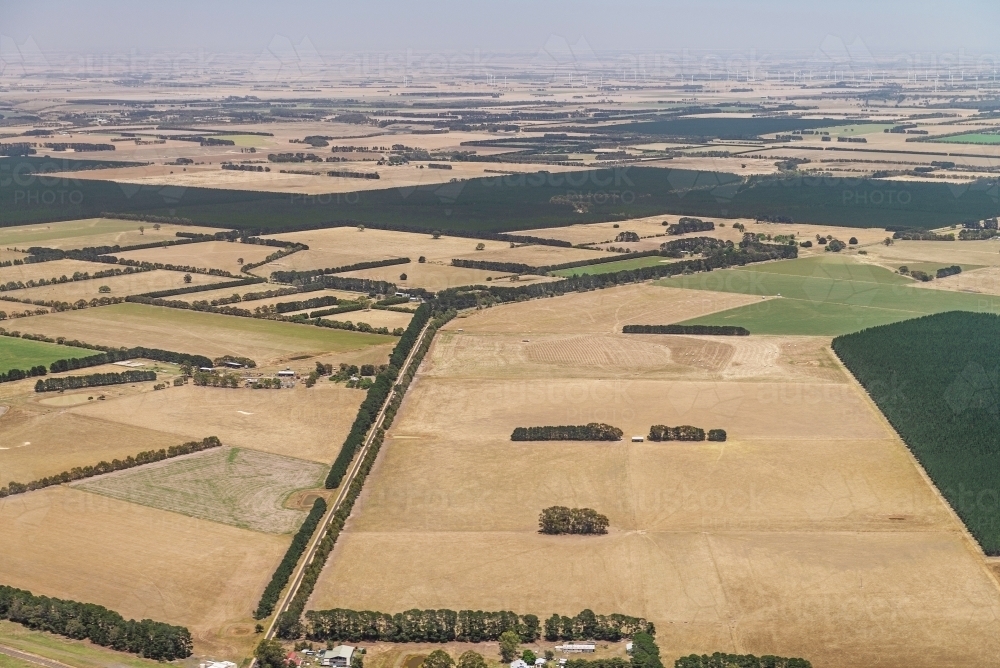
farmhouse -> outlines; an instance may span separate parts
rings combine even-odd
[[[321,665],[336,668],[346,668],[350,666],[355,648],[350,646],[340,645],[330,650],[326,650],[321,655]]]

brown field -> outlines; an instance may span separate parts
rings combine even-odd
[[[154,223],[102,218],[70,221],[0,228],[0,247],[26,248],[36,246],[65,249],[75,249],[94,246],[132,245],[177,239],[176,233],[181,231],[212,234],[220,229],[162,223],[158,231],[153,228]],[[105,180],[98,175],[103,169],[91,173],[91,177]],[[144,233],[139,232],[139,226],[144,226]]]
[[[351,389],[322,379],[312,388],[297,386],[292,389],[264,390],[208,388],[186,385],[157,392],[147,392],[70,409],[75,418],[119,426],[123,431],[142,428],[177,434],[183,437],[180,442],[212,435],[218,436],[225,446],[251,448],[275,454],[327,463],[335,458],[365,395],[363,391]]]
[[[296,357],[360,351],[371,346],[395,345],[395,337],[321,328],[306,325],[126,303],[109,306],[36,316],[19,322],[19,330],[53,337],[64,336],[96,344],[114,346],[142,346],[204,355],[211,358],[229,355],[250,357],[260,365],[279,364]]]
[[[326,316],[323,318],[340,321],[350,321],[356,324],[363,322],[375,327],[386,327],[391,331],[400,327],[405,328],[412,318],[412,314],[375,309],[370,309]],[[310,310],[299,312],[307,314]]]
[[[488,279],[500,280],[502,285],[513,286],[558,280],[558,277],[522,276],[517,284],[509,282],[510,273],[454,267],[449,264],[413,263],[403,265],[395,265],[355,271],[339,274],[340,276],[372,279],[395,283],[400,291],[410,287],[417,287],[432,291],[467,285],[486,284]],[[399,278],[405,272],[406,280]]]
[[[0,560],[4,565],[4,584],[27,589],[32,593],[100,604],[133,619],[149,618],[187,626],[195,637],[195,653],[238,661],[250,653],[254,640],[251,613],[272,572],[287,547],[290,537],[259,533],[113,499],[66,487],[56,487],[0,499],[0,527],[5,538],[0,543]]]
[[[155,291],[182,288],[188,285],[196,286],[226,281],[227,279],[205,274],[191,274],[192,280],[189,285],[183,281],[184,272],[161,270],[153,270],[131,274],[95,279],[54,284],[12,291],[8,294],[19,299],[50,300],[73,302],[82,299],[88,300],[105,296],[123,297],[129,295]],[[107,286],[111,288],[111,293],[99,293],[100,286]]]
[[[66,259],[48,262],[27,264],[0,268],[0,284],[15,281],[26,282],[31,280],[59,278],[63,276],[70,277],[77,272],[82,272],[92,273],[105,270],[113,267],[102,263]]]
[[[645,616],[655,623],[665,664],[682,654],[718,651],[805,656],[818,668],[847,665],[924,666],[971,662],[1000,650],[1000,591],[975,546],[929,484],[899,439],[828,349],[829,339],[805,337],[681,337],[617,334],[625,322],[672,322],[723,306],[678,289],[657,299],[648,286],[632,286],[490,308],[450,323],[436,339],[309,606],[399,611],[414,607],[509,609],[541,615],[574,613],[584,608]],[[556,537],[537,534],[537,512],[550,505],[590,507],[609,516],[611,531],[601,537]],[[580,423],[606,421],[626,431],[620,443],[509,442],[514,426]],[[725,428],[727,443],[630,443],[655,423]]]
[[[259,245],[220,241],[211,241],[190,244],[138,250],[115,254],[116,257],[139,261],[205,268],[214,268],[226,270],[238,274],[242,265],[237,260],[241,258],[247,263],[257,262],[280,249]]]

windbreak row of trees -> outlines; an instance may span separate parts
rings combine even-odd
[[[337,305],[338,301],[337,297],[331,295],[319,297],[311,298],[304,300],[275,303],[275,310],[280,314],[296,311]]]
[[[102,353],[80,358],[69,358],[56,361],[50,364],[49,373],[55,373],[69,371],[106,364],[140,358],[194,367],[210,367],[214,365],[211,359],[202,355],[194,355],[153,348],[137,347],[116,349],[116,348],[92,346],[78,341],[61,341],[63,345],[82,347],[98,350],[105,350]]]
[[[231,281],[214,283],[143,293],[135,296],[155,299],[192,293],[205,291],[216,290],[222,288],[234,288],[268,282],[264,278],[255,277]]]
[[[275,261],[287,256],[301,251],[308,250],[308,246],[304,244],[294,244],[289,246],[283,246],[276,251],[269,254],[261,260],[254,262],[246,263],[241,266],[241,272],[248,273],[253,269]]]
[[[560,506],[555,506],[544,509],[541,513],[539,519],[539,533],[554,535],[567,534],[606,534],[609,524],[608,518],[592,509],[588,508],[571,508]]]
[[[26,483],[11,482],[5,487],[0,488],[0,498],[23,493],[47,487],[71,482],[115,471],[127,469],[175,457],[222,446],[218,437],[211,436],[199,441],[193,441],[170,447],[166,449],[143,451],[133,456],[129,456],[122,460],[115,459],[110,462],[102,461],[93,466],[75,467],[71,470]]]
[[[316,277],[326,275],[366,269],[410,263],[410,258],[404,257],[373,261],[368,261],[335,267],[302,271],[280,271],[272,272],[271,277],[272,281],[283,283],[291,283],[308,281]]]
[[[813,668],[810,661],[800,658],[791,658],[769,655],[760,656],[727,654],[717,652],[711,655],[691,655],[678,658],[675,662],[675,668]]]
[[[361,405],[351,429],[328,475],[325,485],[327,489],[337,488],[346,473],[350,463],[359,448],[363,444],[367,433],[392,390],[400,368],[416,343],[420,332],[431,317],[431,307],[425,304],[418,309],[390,356],[389,367],[377,375],[375,381]]]
[[[34,595],[28,591],[0,585],[0,618],[19,623],[31,629],[49,632],[78,640],[89,640],[95,644],[119,651],[133,653],[149,659],[164,661],[187,658],[192,654],[193,645],[191,635],[187,628],[144,619],[140,621],[126,620],[118,613],[99,605]]]
[[[267,617],[272,613],[282,591],[287,584],[299,559],[304,552],[317,527],[325,514],[327,509],[326,501],[322,498],[317,498],[307,517],[299,529],[265,589],[253,617],[259,620]]]
[[[71,389],[149,381],[155,381],[157,377],[155,371],[139,370],[130,370],[118,373],[114,372],[90,374],[83,376],[70,376],[54,378],[39,379],[36,383],[34,391],[38,393]]]
[[[481,642],[496,641],[506,632],[513,631],[523,643],[535,643],[542,635],[543,629],[536,615],[519,615],[511,611],[451,610],[414,610],[393,614],[382,612],[333,609],[306,612],[307,636],[314,641],[384,642]],[[553,615],[544,623],[545,640],[616,640],[654,632],[654,626],[644,619],[619,614],[597,615],[590,610],[585,610],[573,617]]]
[[[706,440],[706,433],[704,429],[688,425],[682,425],[675,427],[671,427],[664,425],[652,425],[648,436],[648,440],[656,442],[663,441],[702,441]],[[727,435],[725,431],[721,429],[712,429],[707,432],[707,440],[712,441],[726,441]]]
[[[46,368],[41,365],[37,365],[27,370],[15,369],[11,369],[4,373],[0,373],[0,383],[7,382],[11,382],[27,378],[46,375]]]
[[[92,272],[75,272],[68,276],[64,274],[58,277],[33,279],[26,281],[9,281],[5,283],[0,283],[0,292],[19,290],[40,286],[62,284],[70,282],[85,281],[144,272],[150,269],[127,267],[123,269],[116,268]]]
[[[737,326],[703,325],[684,325],[672,324],[670,325],[627,325],[623,326],[622,332],[628,334],[661,334],[684,335],[711,335],[734,336],[747,336],[751,333],[746,328]]]
[[[511,436],[511,441],[538,441],[561,440],[584,441],[616,441],[621,440],[623,433],[621,429],[602,423],[589,423],[585,425],[546,426],[532,427],[516,427]]]

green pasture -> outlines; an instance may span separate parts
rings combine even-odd
[[[52,362],[62,359],[80,358],[96,354],[96,351],[6,336],[0,336],[0,373],[4,373],[12,369],[18,369],[27,370],[34,366],[41,365],[48,367]]]
[[[1000,313],[1000,297],[933,289],[919,286],[917,282],[881,267],[859,263],[846,256],[820,256],[768,263],[750,268],[730,269],[669,278],[656,282],[660,286],[736,293],[762,296],[759,302],[685,321],[680,324],[732,325],[745,327],[755,334],[810,335],[835,336],[875,326],[940,312],[955,310]]]

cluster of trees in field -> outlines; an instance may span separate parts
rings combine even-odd
[[[48,285],[62,284],[71,282],[91,280],[149,271],[147,269],[128,267],[124,269],[119,268],[97,271],[92,273],[86,272],[75,272],[70,276],[63,275],[49,279],[41,278],[29,280],[25,282],[19,281],[10,281],[0,284],[0,292],[16,290]]]
[[[538,441],[561,440],[586,441],[620,441],[623,435],[622,430],[610,425],[595,422],[584,425],[547,426],[531,427],[516,427],[511,436],[511,441]]]
[[[16,142],[14,143],[0,143],[0,156],[7,157],[15,157],[33,155],[37,153],[36,149],[28,142]]]
[[[734,246],[732,241],[724,240],[708,237],[694,237],[690,238],[680,239],[665,242],[660,245],[658,253],[662,256],[678,258],[685,252],[695,254],[700,254],[719,250],[720,249]]]
[[[937,279],[944,278],[948,276],[960,274],[962,270],[961,266],[957,265],[953,265],[951,266],[945,267],[937,269],[936,274]]]
[[[622,333],[637,334],[660,334],[683,335],[712,335],[735,336],[747,336],[751,333],[745,328],[737,326],[697,325],[684,325],[673,324],[669,325],[623,325]]]
[[[277,271],[271,273],[271,281],[286,283],[307,282],[316,277],[359,270],[411,263],[410,258],[405,257],[381,260],[360,262],[343,266],[301,271]],[[353,279],[357,281],[366,279]]]
[[[241,380],[240,376],[234,373],[229,373],[225,372],[221,373],[216,372],[196,371],[192,375],[192,381],[194,385],[207,387],[236,388],[240,386]]]
[[[833,339],[833,350],[863,386],[927,472],[935,484],[988,555],[1000,555],[1000,469],[997,465],[997,422],[1000,411],[1000,387],[997,372],[1000,355],[1000,315],[953,311],[870,328]]]
[[[571,508],[560,506],[553,506],[542,510],[539,517],[539,533],[554,535],[565,534],[606,534],[609,522],[607,517],[589,508]]]
[[[715,226],[714,222],[710,221],[704,221],[700,219],[691,217],[681,217],[677,223],[671,224],[664,222],[663,225],[667,226],[667,234],[672,235],[679,235],[692,232],[707,231],[714,230]]]
[[[392,352],[388,367],[376,377],[375,381],[361,405],[351,429],[326,479],[326,489],[332,489],[338,487],[347,469],[357,450],[363,443],[368,431],[389,395],[400,369],[416,342],[420,332],[431,317],[431,307],[423,304],[417,311]]]
[[[546,621],[543,629],[538,617],[534,615],[519,615],[511,611],[451,610],[411,610],[394,614],[382,612],[333,609],[306,612],[308,638],[315,641],[386,642],[486,642],[500,640],[505,633],[514,633],[514,642],[533,643],[544,635],[546,640],[600,640],[613,641],[655,632],[653,625],[644,619],[619,614],[597,615],[590,610],[585,610],[573,617],[554,614]]]
[[[282,591],[287,584],[299,559],[304,552],[312,536],[327,510],[326,500],[317,497],[307,517],[299,529],[265,589],[254,614],[255,619],[264,619],[272,613]]]
[[[235,363],[247,368],[256,368],[256,361],[248,357],[229,355],[226,355],[212,359],[212,366],[223,366],[231,363]]]
[[[78,640],[89,640],[95,644],[119,651],[133,653],[149,659],[164,661],[187,658],[192,654],[193,645],[191,635],[187,628],[144,619],[140,621],[126,620],[118,613],[99,605],[34,595],[28,591],[0,585],[0,618],[19,623],[31,629],[52,633]]]
[[[361,172],[350,170],[331,170],[327,172],[327,176],[334,177],[349,178],[372,179],[380,179],[380,176],[378,172]]]
[[[522,263],[480,260],[457,259],[453,258],[451,261],[451,266],[458,267],[517,274],[532,273],[542,273],[540,268]]]
[[[280,314],[301,310],[338,305],[338,297],[332,296],[324,296],[289,302],[282,302],[275,304],[275,311]]]
[[[706,440],[706,433],[704,429],[688,425],[682,425],[675,427],[671,427],[664,425],[652,425],[648,435],[648,440],[656,442],[665,441],[702,441]],[[728,438],[725,430],[719,429],[710,429],[707,434],[707,440],[712,441],[724,441]]]
[[[114,372],[89,374],[84,376],[70,376],[54,378],[39,379],[36,383],[34,391],[39,393],[81,388],[150,381],[155,381],[157,377],[155,371],[139,370],[130,370],[118,373]]]
[[[675,662],[675,668],[811,668],[812,664],[807,660],[800,658],[790,658],[771,655],[766,655],[758,657],[754,655],[740,655],[720,653],[717,652],[711,655],[691,655],[678,658]]]
[[[638,233],[631,231],[622,231],[615,236],[614,242],[639,242],[640,240]]]
[[[213,435],[200,441],[193,441],[163,449],[143,451],[133,456],[128,456],[123,460],[115,459],[110,462],[102,461],[93,466],[75,467],[71,470],[26,483],[11,482],[5,487],[0,487],[0,498],[23,493],[47,487],[71,482],[115,471],[127,469],[171,458],[222,446],[220,440]]]

